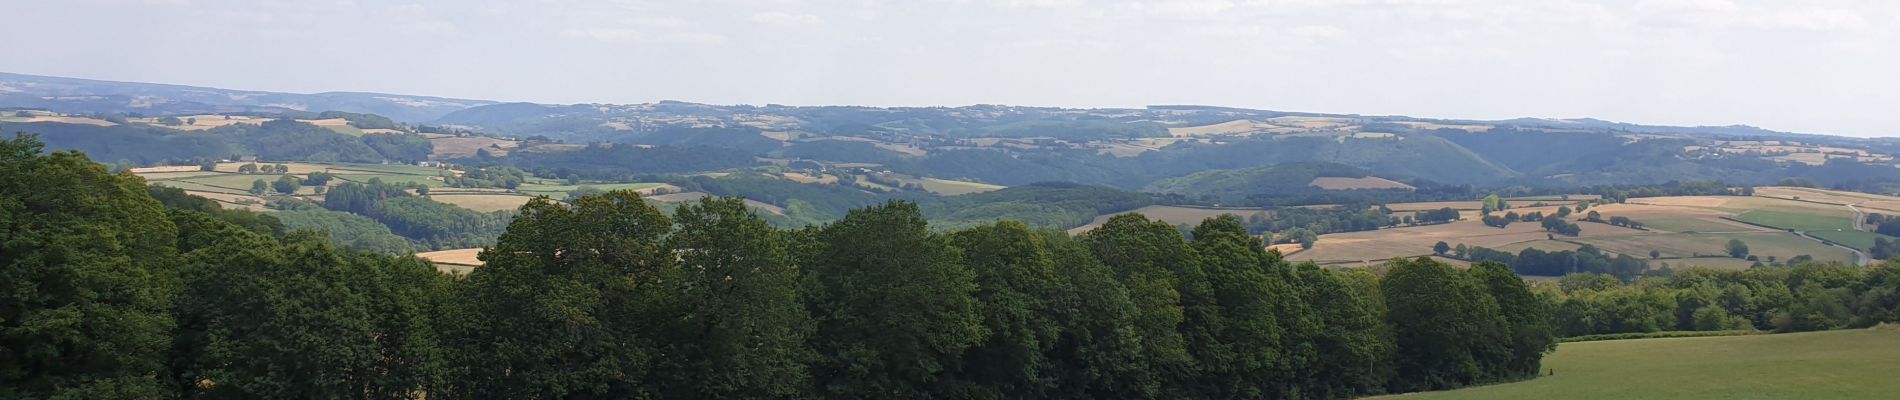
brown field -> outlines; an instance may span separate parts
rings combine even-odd
[[[1372,176],[1360,178],[1328,177],[1318,177],[1312,180],[1310,185],[1326,190],[1414,190],[1413,186],[1384,178]]]
[[[478,136],[470,136],[468,137],[449,137],[430,139],[434,147],[431,157],[435,159],[448,159],[472,157],[476,155],[478,150],[486,149],[493,156],[504,156],[511,150],[519,146],[521,142]]]
[[[404,134],[405,132],[396,129],[376,128],[372,129],[360,129],[365,134],[388,134],[392,135],[399,134]]]
[[[431,194],[430,198],[439,202],[451,204],[475,211],[482,212],[489,212],[505,210],[514,210],[534,198],[530,196],[511,194]]]
[[[1226,208],[1167,206],[1156,205],[1144,207],[1134,210],[1124,212],[1098,216],[1089,224],[1068,230],[1072,234],[1077,234],[1089,231],[1099,226],[1115,215],[1130,213],[1139,213],[1152,220],[1158,220],[1165,221],[1171,224],[1184,224],[1195,225],[1206,219],[1225,214],[1233,214],[1244,218],[1264,211],[1257,208]]]
[[[1458,210],[1482,210],[1482,201],[1473,200],[1471,201],[1448,201],[1404,203],[1390,204],[1386,206],[1395,212],[1405,212],[1435,210],[1448,207]],[[1540,202],[1551,204],[1550,208],[1563,205],[1572,205],[1576,201],[1544,201],[1510,200],[1505,202],[1514,210],[1525,209],[1538,212],[1539,208],[1531,208],[1532,205]]]
[[[838,181],[838,177],[834,175],[822,174],[816,177],[809,174],[797,172],[787,172],[782,174],[784,178],[801,183],[830,184],[836,184]]]
[[[231,116],[212,114],[178,116],[176,117],[188,124],[174,126],[159,124],[159,118],[139,118],[130,121],[143,123],[158,127],[187,131],[198,131],[236,124],[247,124],[256,125],[272,119],[267,118],[244,116]]]

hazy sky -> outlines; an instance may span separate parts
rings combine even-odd
[[[1900,1],[1631,0],[1598,2],[1555,0],[1194,0],[1163,1],[1019,0],[536,1],[0,0],[5,13],[0,71],[292,92],[348,90],[555,103],[636,103],[670,99],[723,104],[862,105],[931,105],[1006,104],[1082,107],[1137,107],[1152,104],[1205,104],[1281,110],[1458,118],[1591,117],[1642,123],[1695,125],[1746,124],[1803,132],[1900,137]]]

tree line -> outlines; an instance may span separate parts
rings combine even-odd
[[[711,198],[681,207],[670,218],[629,191],[617,191],[563,202],[532,200],[482,258],[487,264],[460,278],[439,274],[424,260],[337,248],[314,231],[283,232],[246,211],[224,210],[172,193],[155,199],[135,175],[113,174],[74,151],[43,155],[31,137],[0,143],[1,247],[0,336],[0,395],[10,397],[113,398],[631,398],[1344,398],[1378,393],[1442,389],[1533,377],[1554,342],[1548,305],[1505,265],[1486,262],[1467,270],[1424,259],[1396,262],[1382,275],[1291,264],[1261,246],[1234,216],[1206,220],[1185,237],[1172,226],[1134,214],[1115,217],[1088,235],[1072,236],[1005,221],[944,233],[931,231],[915,204],[898,201],[852,210],[835,223],[795,230],[775,229],[732,198]],[[362,198],[402,197],[386,190],[350,190]]]

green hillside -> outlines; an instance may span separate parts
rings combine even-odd
[[[1569,399],[1864,399],[1891,398],[1900,391],[1900,381],[1891,378],[1900,374],[1900,329],[1877,328],[1859,330],[1747,336],[1646,339],[1565,343],[1543,361],[1546,375],[1531,381],[1439,392],[1380,397],[1387,399],[1427,400],[1530,399],[1560,400]]]

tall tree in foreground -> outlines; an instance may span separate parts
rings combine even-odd
[[[1395,362],[1397,372],[1389,387],[1396,392],[1449,389],[1493,381],[1503,375],[1499,369],[1510,356],[1508,327],[1499,313],[1499,307],[1482,282],[1468,274],[1443,263],[1425,258],[1396,262],[1381,283],[1398,347]]]
[[[1187,341],[1179,330],[1185,319],[1176,271],[1185,268],[1188,250],[1177,229],[1161,221],[1151,221],[1139,214],[1124,214],[1111,217],[1106,223],[1085,235],[1084,240],[1103,264],[1113,272],[1127,290],[1136,310],[1133,329],[1143,340],[1142,358],[1148,362],[1149,369],[1169,387],[1188,376],[1194,360],[1188,351]]]
[[[1150,368],[1144,341],[1134,326],[1140,311],[1115,273],[1098,260],[1084,242],[1059,231],[1041,233],[1053,254],[1058,292],[1051,301],[1053,309],[1069,311],[1055,314],[1063,327],[1049,360],[1059,374],[1057,386],[1049,397],[1067,399],[1127,398],[1132,399],[1156,398],[1161,383],[1158,374]]]
[[[1317,354],[1309,372],[1315,383],[1303,394],[1315,398],[1345,398],[1382,392],[1393,373],[1392,359],[1396,344],[1391,327],[1386,320],[1387,308],[1376,276],[1362,270],[1328,271],[1308,263],[1299,267],[1305,303],[1311,305],[1322,331],[1312,342]]]
[[[1494,262],[1483,262],[1473,266],[1469,273],[1479,280],[1498,305],[1500,315],[1508,326],[1508,336],[1511,354],[1501,371],[1506,379],[1521,379],[1534,377],[1541,371],[1541,360],[1544,354],[1555,349],[1556,343],[1548,302],[1530,291],[1523,278],[1514,273],[1509,266]]]
[[[656,379],[668,381],[667,398],[795,398],[809,387],[804,363],[811,356],[805,342],[812,328],[811,320],[797,293],[798,270],[784,234],[750,211],[740,198],[707,198],[696,204],[683,204],[675,214],[679,229],[668,241],[682,262],[682,310],[671,331],[667,350]]]
[[[113,175],[78,152],[41,153],[43,145],[35,137],[22,135],[0,143],[0,398],[158,398],[164,389],[160,381],[173,320],[168,313],[177,286],[168,266],[174,260],[176,231],[159,204],[146,194],[143,180],[129,175]]]
[[[961,265],[958,251],[930,232],[915,203],[893,201],[884,205],[854,210],[816,234],[818,246],[805,277],[806,302],[818,329],[811,342],[819,357],[811,371],[821,396],[849,399],[916,398],[957,398],[960,392],[948,378],[965,350],[981,342],[986,333],[973,296],[977,289],[970,271]]]
[[[655,395],[647,378],[665,322],[679,317],[675,287],[680,278],[674,256],[663,242],[672,222],[629,190],[576,199],[571,206],[540,197],[527,203],[496,245],[481,254],[486,266],[473,271],[459,297],[463,313],[454,317],[454,332],[448,346],[460,352],[453,362],[461,369],[442,398],[502,398],[635,397]]]
[[[1052,257],[1042,238],[1020,222],[1006,221],[964,230],[951,235],[951,243],[963,251],[965,263],[973,272],[978,288],[975,296],[983,324],[989,334],[983,342],[966,353],[958,377],[970,384],[968,398],[1042,398],[1055,383],[1056,375],[1045,355],[1053,347],[1062,327],[1056,319],[1058,311],[1050,307],[1056,292]]]
[[[1205,220],[1193,230],[1193,246],[1207,275],[1213,302],[1220,314],[1219,325],[1210,328],[1219,347],[1198,352],[1200,382],[1207,384],[1205,396],[1211,398],[1281,398],[1300,397],[1304,381],[1299,374],[1311,360],[1312,350],[1305,332],[1296,332],[1294,327],[1307,320],[1307,309],[1288,282],[1291,277],[1278,274],[1279,260],[1263,252],[1261,243],[1249,235],[1237,217],[1223,215]]]

